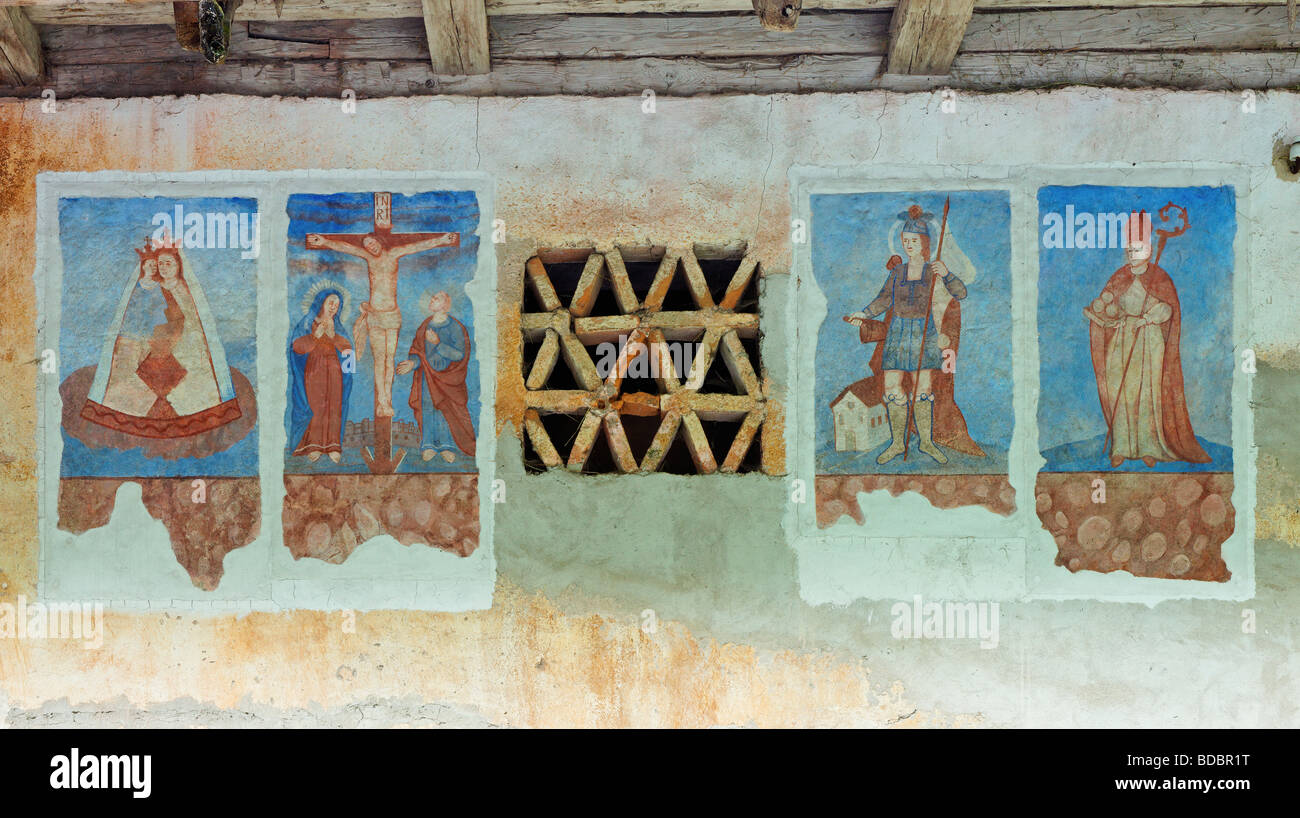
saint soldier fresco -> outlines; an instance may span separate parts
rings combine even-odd
[[[813,196],[813,272],[827,299],[829,315],[819,331],[816,364],[818,521],[825,527],[846,513],[864,523],[856,498],[861,490],[918,491],[938,507],[978,504],[1005,515],[1014,509],[1014,496],[1007,478],[1007,457],[1013,425],[1011,400],[1009,195],[1001,190],[916,194],[830,194]]]
[[[1058,543],[1057,563],[1072,570],[1125,571],[1141,576],[1226,581],[1230,576],[1219,549],[1233,530],[1230,396],[1233,371],[1232,312],[1232,249],[1235,232],[1235,202],[1232,188],[1113,188],[1084,186],[1043,188],[1038,195],[1042,230],[1039,293],[1041,384],[1039,426],[1044,466],[1037,479],[1036,504],[1039,517]]]
[[[60,249],[63,263],[60,352],[63,451],[59,497],[59,527],[77,533],[108,524],[118,487],[128,481],[140,483],[146,510],[168,528],[175,556],[199,588],[214,589],[222,576],[224,555],[255,540],[260,528],[255,389],[248,376],[255,371],[256,253],[248,253],[257,224],[257,203],[246,199],[120,199],[68,198],[59,200]]]
[[[291,327],[285,355],[290,373],[286,425],[284,533],[294,557],[311,556],[338,564],[367,539],[387,533],[404,544],[423,543],[468,556],[478,544],[478,510],[474,419],[479,414],[478,369],[472,344],[474,318],[464,287],[473,278],[477,262],[478,203],[470,192],[434,192],[410,196],[378,192],[321,195],[296,193],[289,198],[288,279]]]

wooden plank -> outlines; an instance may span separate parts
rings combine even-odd
[[[685,273],[688,287],[697,306],[704,310],[715,306],[706,278],[692,249],[688,249],[681,252],[682,267]]]
[[[1187,50],[1250,51],[1300,48],[1300,30],[1290,31],[1284,5],[1252,8],[1234,7],[1178,8],[1156,7],[1121,9],[1067,9],[1038,12],[977,12],[973,17],[961,46],[961,54],[1014,51],[1035,52],[1083,49],[1102,51],[1168,51]]]
[[[618,15],[590,16],[502,16],[491,20],[492,52],[497,59],[795,56],[805,54],[885,55],[888,46],[890,11],[804,13],[796,31],[777,34],[754,28],[748,18],[733,16],[653,17]],[[1087,49],[1102,51],[1162,51],[1210,49],[1240,51],[1300,48],[1300,32],[1289,31],[1285,6],[1251,7],[1088,9],[975,13],[960,47],[962,53]],[[418,59],[428,54],[421,19],[249,23],[249,35],[306,42],[330,42],[332,59]]]
[[[253,20],[248,22],[250,36],[328,43],[335,39],[363,40],[396,37],[407,38],[416,37],[424,39],[423,16],[408,17],[383,19],[311,20],[277,20],[269,21]]]
[[[886,69],[888,73],[918,75],[948,75],[974,10],[974,0],[901,0],[892,15]]]
[[[628,16],[556,17],[511,16],[492,19],[492,53],[499,59],[539,59],[601,57],[665,57],[794,56],[807,53],[883,55],[887,49],[889,12],[835,12],[802,16],[798,30],[772,36],[758,28],[748,40],[736,26],[749,21],[734,17],[657,18]],[[1217,7],[1194,9],[1147,8],[1116,10],[1079,9],[1043,12],[975,13],[962,44],[961,53],[1086,50],[1109,51],[1160,51],[1213,49],[1231,51],[1300,49],[1300,31],[1289,31],[1284,6],[1263,8]],[[236,23],[232,33],[233,59],[276,58],[416,61],[429,58],[422,18],[390,20]],[[42,26],[39,30],[48,64],[99,64],[165,62],[188,58],[170,43],[176,39],[167,26]]]
[[[945,88],[994,91],[1076,84],[1133,88],[1152,87],[1204,90],[1288,88],[1300,85],[1300,54],[1293,51],[1120,53],[1093,51],[1049,53],[959,54],[948,77],[896,75],[877,76],[884,58],[877,56],[812,55],[790,58],[739,59],[531,60],[496,61],[490,74],[455,77],[434,75],[428,61],[241,61],[235,58],[218,67],[199,62],[146,65],[51,65],[46,84],[5,89],[8,95],[37,98],[44,87],[54,88],[60,98],[182,95],[223,93],[256,96],[325,97],[337,100],[345,88],[364,98],[447,94],[473,96],[585,95],[639,97],[642,88],[655,88],[662,95],[688,96],[725,93],[802,93],[876,90],[917,91]]]
[[[638,471],[638,465],[630,445],[620,418],[617,412],[610,412],[604,416],[604,424],[606,437],[612,456],[621,472],[626,473],[632,473]]]
[[[577,283],[568,309],[571,315],[576,318],[588,316],[595,304],[603,281],[604,257],[601,253],[591,253],[587,258],[582,272]]]
[[[464,75],[483,74],[490,70],[487,20],[483,0],[422,0],[424,26],[434,72],[438,74]]]
[[[723,295],[719,305],[723,309],[735,309],[751,282],[758,269],[758,258],[747,254],[742,260]]]
[[[651,443],[647,449],[640,466],[641,470],[647,472],[657,471],[670,448],[679,430],[681,423],[681,413],[673,408],[662,415],[661,422]]]
[[[558,333],[552,329],[547,329],[541,346],[526,380],[526,388],[530,390],[538,390],[543,388],[552,374],[559,359],[560,342]]]
[[[616,248],[611,248],[604,254],[609,272],[613,292],[620,311],[626,314],[635,313],[641,306],[628,276],[621,252]]]
[[[763,416],[761,412],[756,411],[747,414],[720,469],[724,473],[736,473],[762,425]]]
[[[527,281],[533,290],[544,310],[551,311],[559,310],[563,306],[553,286],[545,267],[539,258],[533,256],[526,264]]]
[[[756,28],[752,20],[743,16],[646,17],[623,15],[514,15],[491,18],[491,54],[498,59],[526,59],[666,56],[770,56],[809,53],[884,53],[888,40],[888,11],[831,13],[803,15],[796,31],[778,33]],[[293,23],[250,23],[250,32],[281,38],[330,41],[335,59],[418,59],[428,52],[421,20],[402,19],[379,21],[328,21]]]
[[[28,85],[40,82],[45,72],[41,43],[36,30],[23,8],[1,8],[0,13],[0,81],[10,85]]]
[[[690,453],[700,474],[711,474],[717,471],[717,464],[699,418],[694,412],[687,412],[682,414],[682,426],[681,430]]]
[[[486,0],[485,9],[489,16],[515,15],[720,13],[743,14],[742,19],[753,24],[755,39],[763,32],[753,19],[752,0]],[[171,24],[172,3],[125,0],[0,0],[0,6],[22,5],[28,9],[30,19],[37,24],[101,24],[118,25]],[[275,10],[273,0],[247,0],[239,9],[238,18],[247,21],[351,20],[366,19],[419,18],[423,16],[422,0],[284,0],[281,14]],[[1085,5],[1097,8],[1125,8],[1137,5],[1158,7],[1239,6],[1286,6],[1286,0],[1086,0],[977,0],[975,8],[990,10],[1065,8]],[[886,10],[894,8],[897,0],[805,0],[799,24],[802,28],[811,10]]]
[[[583,470],[594,447],[597,435],[602,427],[602,415],[590,411],[584,416],[571,448],[567,463],[567,468],[572,471],[579,472]]]
[[[203,61],[200,54],[186,50],[179,44],[175,31],[168,26],[43,26],[39,33],[50,65],[123,64],[168,63],[180,61]],[[231,59],[329,59],[331,44],[257,37],[250,36],[246,23],[234,21],[231,31]]]
[[[525,412],[524,421],[525,429],[536,452],[548,468],[556,468],[562,466],[564,463],[549,437],[536,410],[530,409]]]

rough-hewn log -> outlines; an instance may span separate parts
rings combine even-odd
[[[36,98],[44,86],[54,88],[60,98],[81,96],[108,97],[227,93],[257,96],[338,97],[347,88],[361,97],[432,95],[505,96],[566,94],[628,97],[628,104],[639,104],[641,90],[654,87],[661,95],[689,96],[702,94],[843,92],[881,89],[912,91],[946,88],[995,91],[1071,84],[1221,90],[1284,88],[1300,85],[1300,54],[1293,52],[1153,52],[1127,53],[1078,51],[1061,53],[959,54],[948,77],[894,75],[876,76],[884,59],[879,56],[814,56],[754,59],[496,60],[490,74],[462,76],[435,75],[428,61],[240,61],[235,58],[219,67],[193,62],[141,65],[51,65],[46,84],[4,89],[5,94]]]
[[[674,17],[600,16],[511,16],[492,19],[492,54],[497,59],[542,60],[559,58],[716,57],[774,57],[807,54],[846,55],[882,55],[887,50],[889,11],[831,12],[804,15],[796,31],[770,34],[754,27],[750,19],[733,16]],[[1046,12],[975,13],[960,52],[1045,52],[1074,50],[1139,51],[1203,50],[1243,51],[1300,49],[1300,32],[1288,31],[1284,6],[1255,9],[1220,7],[1193,9],[1150,8],[1117,10],[1076,9]],[[232,50],[240,59],[428,60],[428,49],[421,17],[391,20],[236,23],[232,31]],[[39,29],[48,65],[168,62],[186,59],[168,26],[44,26]]]
[[[424,27],[434,73],[461,75],[486,73],[490,70],[487,20],[483,0],[422,0]]]
[[[752,0],[486,0],[486,12],[489,16],[587,14],[747,13],[752,14]],[[0,6],[25,5],[34,24],[108,24],[113,25],[170,24],[173,10],[169,2],[121,0],[0,0]],[[240,8],[239,19],[246,21],[280,21],[354,19],[420,18],[423,14],[422,0],[284,0],[282,11],[278,13],[272,0],[249,0]],[[1102,8],[1125,8],[1139,5],[1157,7],[1241,6],[1286,6],[1286,0],[1088,0],[1086,5]],[[799,27],[810,10],[886,10],[894,8],[897,0],[805,0]],[[992,10],[1065,8],[1082,5],[1080,0],[977,0],[976,9]]]
[[[168,26],[53,26],[40,29],[47,65],[137,64],[183,62],[203,59],[197,52],[188,52],[177,41],[176,33]],[[250,37],[247,23],[236,21],[231,28],[231,51],[235,60],[265,60],[288,59],[297,60],[328,59],[331,55],[330,43],[280,38]],[[417,60],[421,55],[413,52],[410,57]],[[417,27],[421,21],[411,20]]]
[[[901,0],[893,13],[890,29],[890,41],[886,69],[889,73],[921,75],[946,75],[949,71],[973,14],[974,0]]]
[[[809,54],[886,54],[890,11],[859,12],[821,12],[803,15],[796,31],[773,34],[754,28],[750,19],[731,15],[656,17],[617,15],[502,16],[491,19],[492,53],[497,59],[527,59],[627,57],[761,57]],[[1073,50],[1138,51],[1214,50],[1231,51],[1300,49],[1300,32],[1288,31],[1285,6],[1263,8],[1223,7],[1188,8],[1070,9],[1051,11],[977,12],[968,27],[960,53]],[[411,18],[394,20],[249,23],[250,36],[302,42],[329,43],[334,59],[418,59],[426,55],[421,20]],[[102,35],[83,35],[84,42],[106,41],[113,28],[101,28]]]
[[[44,73],[44,66],[41,43],[38,34],[22,8],[1,8],[0,13],[0,81],[13,85],[38,83]]]

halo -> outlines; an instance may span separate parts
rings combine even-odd
[[[905,255],[898,252],[896,242],[901,233],[901,229],[905,222],[900,219],[896,219],[890,229],[888,237],[890,255]]]
[[[326,278],[318,280],[310,286],[304,294],[301,301],[301,310],[304,317],[310,312],[312,304],[317,294],[323,290],[330,289],[336,289],[341,293],[342,297],[339,311],[337,315],[339,320],[345,322],[349,314],[351,298],[350,292],[342,283]]]
[[[900,252],[895,243],[900,240],[902,230],[906,223],[905,219],[896,219],[893,223],[889,232],[889,250],[891,255],[900,255],[906,258],[906,254]],[[934,230],[935,226],[933,219],[933,214],[925,213],[923,217],[929,228],[932,244],[937,241],[936,234]]]

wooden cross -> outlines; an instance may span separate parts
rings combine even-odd
[[[397,261],[403,256],[438,248],[459,246],[460,234],[453,232],[431,233],[392,233],[392,194],[388,192],[375,192],[372,232],[360,234],[306,234],[307,249],[332,250],[359,257],[367,261],[371,301],[375,301],[376,291],[381,289],[396,310]],[[404,458],[405,450],[400,448],[394,460],[391,439],[392,416],[379,413],[380,361],[374,355],[374,343],[372,338],[372,357],[375,361],[376,395],[373,451],[362,448],[362,456],[372,474],[393,474]],[[368,239],[373,239],[381,248],[376,252],[365,246]],[[390,372],[387,381],[389,407],[392,401]],[[397,352],[395,342],[386,357],[393,360]],[[392,360],[387,360],[387,367],[393,367]]]
[[[459,246],[460,233],[448,232],[392,233],[392,208],[390,192],[376,192],[374,196],[374,205],[373,228],[371,232],[362,234],[344,233],[321,234],[313,233],[307,234],[307,238],[318,237],[351,245],[363,250],[363,241],[369,237],[376,238],[386,250],[400,250],[416,245],[437,241],[437,247],[454,247]],[[399,253],[399,255],[407,255],[411,253]]]

